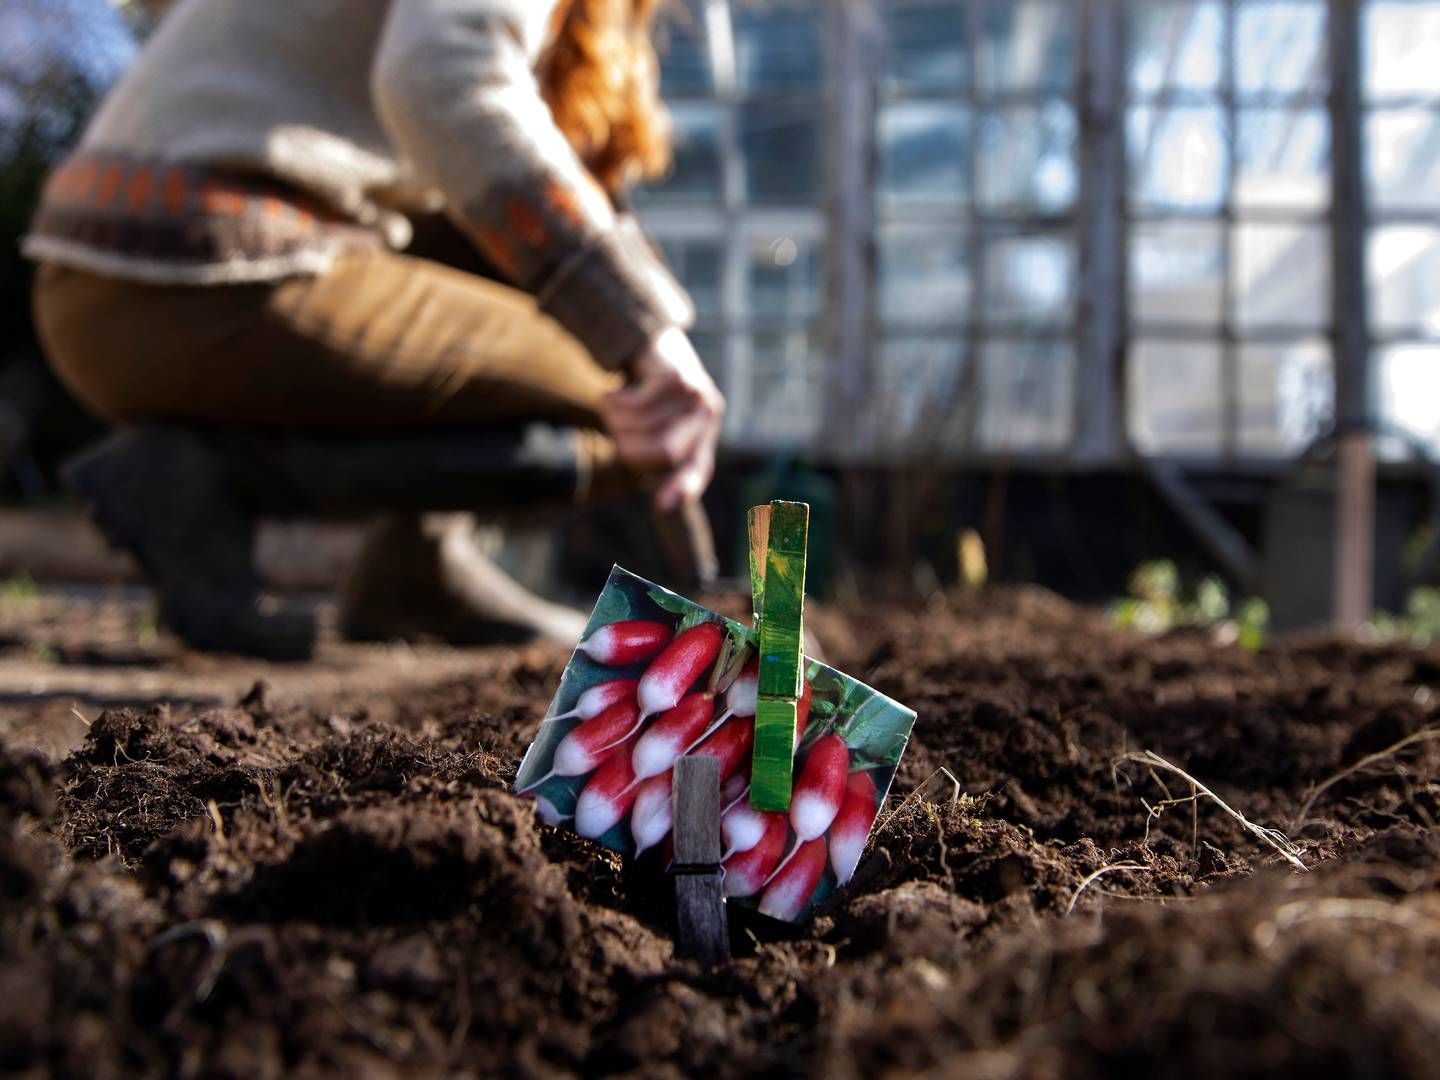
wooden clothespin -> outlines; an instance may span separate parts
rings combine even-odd
[[[684,755],[675,761],[673,782],[675,851],[673,867],[677,917],[676,937],[678,953],[712,967],[730,958],[728,932],[722,888],[719,761],[712,755]]]
[[[750,794],[750,806],[761,811],[786,811],[790,808],[797,705],[803,689],[803,610],[808,539],[809,505],[778,501],[751,509],[748,516],[753,609],[759,637],[759,680]]]
[[[803,684],[803,609],[809,513],[807,504],[776,502],[750,510],[749,520],[752,597],[759,642],[759,682],[751,776],[751,805],[757,809],[785,811],[790,807],[797,707]],[[712,966],[729,959],[729,941],[722,887],[719,764],[714,756],[682,756],[676,760],[673,778],[677,952]]]

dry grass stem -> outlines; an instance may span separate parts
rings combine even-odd
[[[1135,762],[1152,770],[1159,769],[1170,772],[1184,780],[1191,786],[1192,795],[1182,798],[1168,798],[1153,806],[1145,802],[1151,821],[1170,806],[1191,803],[1203,796],[1208,798],[1259,840],[1274,850],[1297,870],[1304,872],[1309,869],[1302,860],[1303,850],[1278,830],[1253,823],[1194,777],[1154,752],[1148,750],[1137,753],[1127,753],[1116,759],[1116,768],[1122,762]]]
[[[1419,742],[1440,737],[1440,728],[1431,727],[1415,732],[1380,751],[1371,754],[1328,778],[1313,789],[1293,819],[1292,825],[1303,823],[1316,802],[1323,793],[1340,782],[1371,766],[1394,756],[1406,747]]]
[[[1117,863],[1101,867],[1084,878],[1078,886],[1067,907],[1065,913],[1067,917],[1073,913],[1078,900],[1090,885],[1106,874],[1117,871],[1137,871],[1146,872],[1151,868],[1135,863]]]
[[[877,836],[885,830],[892,820],[909,807],[911,803],[919,800],[935,778],[942,775],[951,782],[953,787],[950,806],[959,801],[962,791],[962,786],[956,777],[946,768],[942,766],[934,771],[903,800],[894,810],[890,812],[874,831],[873,835]]]

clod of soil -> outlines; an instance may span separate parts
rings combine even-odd
[[[823,609],[811,619],[834,662],[919,711],[911,750],[856,878],[808,928],[736,920],[734,963],[711,973],[674,958],[666,925],[668,885],[644,860],[632,866],[565,831],[544,828],[507,787],[565,658],[545,650],[495,651],[471,678],[344,715],[270,706],[262,693],[210,712],[112,710],[93,723],[83,746],[61,763],[0,748],[0,1068],[76,1073],[276,1076],[287,1073],[792,1074],[846,1077],[928,1070],[974,1077],[1248,1076],[1273,1075],[1431,1076],[1440,1053],[1440,792],[1433,684],[1440,676],[1440,650],[1350,646],[1315,638],[1248,655],[1193,633],[1144,640],[1037,591],[958,598],[925,613],[897,608],[853,618]],[[1146,749],[1186,772],[1255,824],[1282,829],[1303,852],[1303,874],[1178,774],[1121,757]],[[1321,782],[1380,755],[1327,788]]]

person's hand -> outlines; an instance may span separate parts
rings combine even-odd
[[[631,384],[606,396],[601,403],[601,417],[623,463],[640,472],[659,473],[660,482],[655,494],[655,505],[666,512],[704,493],[713,475],[716,449],[726,403],[685,333],[677,328],[662,332],[630,365]]]

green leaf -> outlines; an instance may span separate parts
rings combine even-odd
[[[852,751],[849,764],[849,768],[852,773],[864,770],[872,770],[884,767],[884,763],[873,760],[867,754],[859,753]]]
[[[722,621],[714,613],[702,608],[695,607],[685,614],[676,630],[676,636],[696,626],[706,623]]]
[[[698,606],[675,594],[659,588],[653,588],[648,591],[649,598],[656,606],[672,614],[686,618],[693,615]]]
[[[741,624],[726,622],[726,630],[731,640],[737,664],[742,666],[753,657],[757,643],[754,632]]]
[[[1230,606],[1228,591],[1219,577],[1209,576],[1202,581],[1196,592],[1196,605],[1200,618],[1207,623],[1213,623],[1225,618],[1229,614]]]
[[[863,684],[855,684],[854,692],[848,696],[842,710],[846,718],[839,724],[838,732],[853,752],[875,764],[894,765],[898,763],[907,743],[915,714]]]
[[[626,620],[632,617],[633,605],[626,589],[615,586],[613,577],[598,598],[589,620],[586,636],[601,627],[620,621]]]
[[[812,661],[808,678],[815,698],[828,697],[838,700],[843,699],[852,687],[861,685],[827,666]]]

